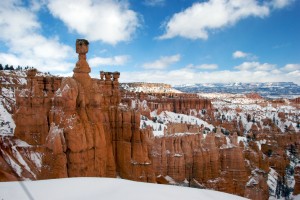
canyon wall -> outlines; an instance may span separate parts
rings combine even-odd
[[[278,172],[281,177],[286,176],[286,169],[290,161],[285,151],[292,148],[296,153],[300,151],[300,135],[291,127],[287,127],[287,133],[283,135],[272,120],[265,120],[263,125],[252,125],[251,130],[247,135],[248,141],[241,140],[238,135],[243,135],[246,128],[239,120],[226,121],[216,114],[210,99],[201,99],[195,94],[171,93],[133,93],[119,89],[119,72],[106,72],[100,71],[100,79],[93,79],[89,76],[90,68],[86,60],[86,54],[88,50],[88,41],[79,39],[76,43],[76,52],[80,55],[73,72],[73,77],[62,78],[48,75],[42,75],[34,69],[26,70],[26,84],[16,83],[4,87],[15,89],[15,104],[11,104],[11,112],[15,123],[14,136],[0,136],[0,181],[27,180],[86,176],[99,177],[118,177],[138,181],[168,184],[177,184],[191,187],[208,188],[239,195],[252,199],[268,199],[269,191],[267,183],[270,166]],[[184,122],[179,123],[169,122],[160,136],[154,135],[153,127],[141,125],[141,119],[146,118],[155,121],[151,113],[155,111],[157,115],[166,111],[178,114],[192,116],[206,121],[201,124]],[[295,180],[296,184],[294,194],[299,194],[299,167],[295,167]],[[223,134],[224,130],[231,130],[227,137]],[[282,119],[288,116],[284,114],[279,114]],[[265,141],[262,145],[258,141]]]

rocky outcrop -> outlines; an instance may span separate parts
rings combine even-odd
[[[299,195],[300,193],[300,165],[297,165],[294,170],[296,171],[294,171],[295,185],[293,194],[295,195]]]
[[[158,83],[150,83],[136,82],[134,83],[121,83],[120,86],[121,90],[132,92],[137,92],[152,93],[181,93],[181,92],[173,88],[172,87],[172,86],[168,84]]]
[[[212,188],[217,190],[236,194],[244,196],[245,189],[245,185],[248,180],[242,149],[237,146],[237,142],[233,139],[233,143],[227,143],[225,136],[219,133],[215,134],[211,133],[207,135],[200,133],[180,135],[175,134],[164,137],[155,138],[154,144],[152,148],[151,155],[153,161],[153,165],[157,177],[161,180],[161,176],[173,178],[175,182],[182,183],[186,180],[192,186],[195,182],[199,184],[200,183],[202,187]]]
[[[49,124],[48,113],[51,107],[51,102],[55,92],[59,87],[61,83],[61,78],[47,77],[37,77],[36,75],[37,71],[35,69],[27,70],[27,84],[25,89],[20,90],[16,90],[16,111],[14,115],[14,120],[17,125],[14,132],[16,137],[27,142],[28,143],[34,145],[40,145],[45,144],[46,138],[48,134]]]
[[[153,174],[147,152],[148,144],[145,134],[139,130],[139,114],[119,107],[120,100],[119,85],[118,81],[119,73],[101,72],[100,79],[91,79],[89,75],[90,69],[86,60],[86,54],[88,50],[88,42],[84,40],[76,40],[76,51],[79,55],[79,59],[74,70],[73,78],[42,77],[37,75],[37,71],[33,69],[27,71],[27,83],[26,88],[16,92],[16,110],[14,118],[16,124],[15,137],[25,142],[32,147],[39,147],[38,152],[42,155],[39,159],[43,163],[40,171],[36,171],[34,179],[56,178],[82,176],[116,177],[117,173],[122,177],[137,180],[153,182]],[[6,169],[2,174],[8,180],[12,172]],[[17,178],[29,177],[21,174],[17,174]],[[25,169],[24,164],[20,163],[19,167]],[[145,167],[139,167],[142,163]]]
[[[191,187],[208,188],[235,194],[253,199],[267,199],[269,193],[267,180],[270,167],[278,172],[279,176],[284,177],[290,160],[287,150],[296,155],[300,150],[300,137],[295,126],[295,119],[294,113],[278,112],[278,116],[272,113],[271,117],[256,121],[254,113],[243,113],[241,108],[237,107],[231,110],[228,106],[222,110],[214,109],[211,101],[207,99],[201,99],[196,94],[174,93],[133,93],[119,90],[119,72],[100,72],[100,79],[93,79],[89,76],[90,68],[86,60],[86,54],[88,50],[88,41],[80,39],[76,43],[76,51],[79,55],[72,77],[62,78],[51,76],[41,76],[34,68],[27,71],[27,84],[17,87],[18,81],[8,87],[15,87],[16,105],[10,104],[11,109],[16,127],[13,137],[9,136],[0,137],[0,181],[22,180],[26,178],[34,180],[41,179],[85,176],[108,177],[119,177],[137,181],[187,185]],[[153,131],[149,126],[140,124],[142,117],[154,123],[157,119],[152,115],[152,111],[161,116],[161,121],[157,122],[164,127],[160,136],[154,136]],[[164,124],[163,118],[167,116],[166,111],[174,112],[176,120],[182,118],[181,123],[171,122]],[[299,169],[295,168],[295,194],[299,193]],[[290,118],[294,121],[286,126],[282,132],[282,127]],[[183,114],[188,115],[187,120],[183,121]]]
[[[293,99],[290,101],[296,104],[300,104],[300,97],[297,98]]]
[[[122,102],[123,104],[133,108],[137,108],[136,105],[140,104],[140,100],[144,102],[148,109],[152,111],[155,110],[159,113],[163,111],[168,111],[185,114],[190,114],[191,109],[197,112],[203,110],[207,111],[212,109],[211,101],[207,99],[203,99],[199,98],[196,94],[176,93],[165,93],[157,94],[147,93],[149,94],[141,93],[132,93],[122,91]]]
[[[140,113],[136,112],[132,110],[117,110],[117,112],[113,112],[111,109],[111,121],[112,143],[114,147],[114,156],[116,160],[118,174],[122,177],[128,179],[147,182],[155,182],[154,172],[152,168],[152,163],[148,155],[149,144],[151,146],[151,140],[150,140],[152,132],[148,130],[140,131]]]

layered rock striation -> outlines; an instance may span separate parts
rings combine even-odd
[[[100,79],[94,79],[89,76],[90,68],[86,60],[89,46],[88,40],[80,39],[76,41],[76,51],[79,55],[72,77],[63,78],[52,76],[41,76],[34,68],[26,71],[26,84],[21,84],[17,81],[9,84],[6,88],[14,88],[15,104],[13,99],[5,102],[15,124],[14,135],[0,136],[0,181],[30,180],[84,176],[101,177],[118,177],[138,181],[168,184],[177,184],[191,187],[208,188],[239,195],[252,199],[267,199],[274,191],[269,190],[270,171],[276,171],[277,182],[287,176],[286,168],[298,160],[300,149],[300,136],[295,122],[296,118],[294,113],[279,112],[259,121],[256,113],[242,113],[241,108],[226,108],[222,109],[214,108],[211,100],[200,98],[195,94],[173,93],[134,93],[119,89],[119,72],[100,72]],[[299,194],[299,164],[295,169],[295,194]],[[287,119],[295,120],[288,124]]]

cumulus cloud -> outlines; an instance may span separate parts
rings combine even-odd
[[[210,0],[208,1],[195,3],[190,7],[180,12],[174,14],[164,25],[165,33],[157,38],[162,39],[168,39],[179,36],[190,39],[207,39],[210,32],[214,30],[223,28],[235,24],[239,21],[245,18],[252,17],[258,17],[262,18],[269,15],[271,8],[282,8],[288,5],[292,0],[274,0],[270,3],[266,3],[255,0],[243,0],[239,1],[233,0]]]
[[[213,70],[218,69],[218,65],[216,64],[203,64],[195,66],[192,64],[191,64],[187,66],[187,68],[194,69],[209,70]]]
[[[161,58],[152,62],[149,62],[145,63],[142,65],[144,69],[164,69],[168,67],[172,64],[177,62],[180,61],[181,56],[179,55],[181,54],[175,54],[177,55],[167,56],[159,57]]]
[[[274,0],[269,3],[275,8],[279,9],[287,6],[293,2],[295,0]]]
[[[293,71],[300,70],[300,64],[288,64],[286,65],[282,68],[281,69],[285,71],[290,71],[288,72]]]
[[[107,57],[95,57],[88,60],[90,66],[93,67],[97,67],[98,65],[103,66],[121,66],[125,64],[128,61],[129,57],[130,56],[124,55],[119,55],[121,56]]]
[[[240,51],[235,51],[233,54],[233,58],[246,58],[248,54],[244,52]]]
[[[122,41],[126,41],[130,40],[139,25],[138,14],[132,10],[130,10],[128,5],[125,1],[109,0],[86,0],[82,1],[64,0],[52,0],[48,2],[48,7],[52,15],[62,20],[65,24],[71,31],[75,31],[91,41],[100,41],[111,44],[115,44]]]
[[[243,71],[267,71],[275,69],[275,66],[277,65],[267,63],[251,62],[243,62],[242,64],[234,67],[234,69],[240,70]]]
[[[193,69],[185,68],[180,69],[172,70],[155,70],[147,71],[125,72],[121,72],[120,82],[151,82],[168,83],[174,85],[178,85],[184,83],[219,83],[242,82],[278,82],[291,81],[295,83],[300,84],[300,70],[292,71],[294,72],[284,73],[281,71],[277,71],[271,74],[270,71],[234,71],[230,70],[216,71],[198,71]]]
[[[67,71],[72,65],[68,60],[74,55],[72,48],[59,42],[58,37],[46,38],[40,34],[41,26],[37,17],[37,13],[32,11],[38,9],[36,4],[32,5],[36,7],[24,7],[21,1],[16,0],[14,1],[0,1],[0,31],[1,29],[0,39],[8,49],[8,53],[0,52],[0,58],[2,63],[24,66],[33,66],[43,71]]]
[[[299,79],[295,82],[298,83],[300,85],[299,81],[300,83],[299,78],[300,80],[300,70],[296,70],[291,72],[290,72],[286,75],[290,77],[290,79],[286,79],[290,81],[291,81],[293,77],[297,77]]]
[[[232,54],[233,58],[237,59],[244,58],[242,59],[252,60],[256,60],[257,58],[258,57],[250,53],[248,53],[241,51],[236,51]]]

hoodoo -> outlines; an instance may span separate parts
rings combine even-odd
[[[196,94],[177,93],[168,86],[167,90],[161,89],[159,94],[152,90],[148,92],[132,92],[135,84],[128,85],[121,90],[119,86],[120,72],[100,72],[99,79],[91,78],[89,74],[91,70],[86,58],[89,48],[89,41],[80,38],[76,42],[76,51],[78,57],[73,76],[64,78],[42,74],[35,69],[31,69],[15,74],[1,71],[1,108],[5,108],[6,121],[1,121],[1,128],[0,145],[0,181],[31,180],[72,177],[118,177],[138,181],[182,185],[201,188],[209,188],[255,199],[266,199],[270,196],[284,192],[283,183],[287,173],[287,167],[292,166],[299,159],[300,145],[299,129],[294,121],[298,119],[292,111],[271,109],[268,114],[246,111],[243,106],[238,107],[222,106],[229,102],[215,104],[209,99],[200,97]],[[299,194],[299,164],[293,172],[295,185],[295,194]],[[150,87],[165,87],[158,84]],[[139,82],[138,87],[143,88],[143,84]],[[273,181],[276,186],[269,185]],[[261,106],[268,104],[264,101]],[[261,98],[254,101],[263,101]],[[269,112],[268,108],[263,112]]]

